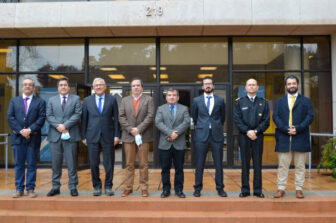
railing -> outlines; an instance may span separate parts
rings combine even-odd
[[[0,137],[5,137],[5,141],[4,142],[0,142],[0,145],[5,145],[5,171],[7,174],[8,170],[8,141],[9,143],[8,138],[9,134],[0,134]]]

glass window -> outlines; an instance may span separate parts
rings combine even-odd
[[[7,121],[7,111],[10,101],[10,99],[16,95],[16,75],[12,74],[7,75],[1,74],[0,75],[0,133],[2,134],[6,134],[10,133],[10,128]],[[5,162],[5,146],[3,145],[1,146],[0,147],[0,164],[4,164]],[[9,164],[13,164],[14,163],[13,158],[12,151],[10,148],[10,142],[9,144],[8,155],[9,161],[8,159]],[[5,141],[5,137],[0,137],[0,142],[4,142]],[[9,139],[8,137],[8,141],[9,143]]]
[[[56,40],[48,39],[46,40],[22,40],[20,43],[20,71],[58,72],[79,72],[84,70],[84,39],[58,39]]]
[[[300,61],[300,39],[291,37],[238,37],[233,39],[233,70],[270,70],[274,69],[293,70],[299,70],[301,62]]]
[[[138,77],[142,79],[144,83],[154,83],[156,80],[153,74],[153,69],[155,69],[156,58],[155,53],[156,46],[154,38],[132,38],[134,39],[125,38],[123,39],[90,39],[89,48],[89,83],[92,83],[93,79],[97,77],[104,78],[107,83],[129,84],[129,83],[134,77]]]
[[[304,74],[304,93],[306,97],[310,98],[313,105],[314,111],[314,120],[311,126],[311,133],[332,133],[332,107],[331,72],[311,72]],[[322,145],[326,143],[327,137],[317,137],[313,136],[312,139],[312,164],[318,164],[320,160],[320,149]]]
[[[285,95],[286,94],[284,82],[284,79],[287,73],[249,73],[251,74],[241,73],[233,73],[233,103],[236,98],[246,96],[245,88],[246,82],[249,78],[253,78],[258,81],[259,89],[257,95],[267,99],[269,105],[271,118],[270,127],[266,130],[265,134],[275,134],[275,130],[276,126],[272,119],[273,112],[276,100]],[[275,144],[275,140],[274,136],[270,135],[264,137],[263,165],[277,165],[277,153],[274,152]],[[234,144],[234,162],[236,165],[240,165],[240,159],[238,143],[238,130],[234,124],[233,134],[234,136],[233,140]],[[300,73],[289,73],[297,76],[300,81]],[[301,85],[299,85],[299,92],[301,92]]]
[[[212,76],[216,82],[228,82],[228,47],[227,38],[163,38],[161,41],[161,62],[160,75],[161,83],[171,83],[182,82],[200,83],[203,77],[208,76]],[[153,75],[155,75],[155,71],[154,69]]]
[[[0,44],[0,72],[11,72],[16,71],[16,41],[2,41],[1,39]]]
[[[330,48],[329,37],[304,37],[303,41],[304,55],[304,69],[308,70],[312,70],[331,69],[330,54]]]

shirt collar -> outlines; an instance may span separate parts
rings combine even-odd
[[[205,92],[204,94],[204,98],[208,99],[206,98],[209,96],[211,96],[211,100],[214,96],[212,92],[210,95],[207,95]]]
[[[293,97],[291,96],[295,96],[296,99],[298,95],[298,92],[297,92],[293,95],[289,94],[288,92],[288,99],[291,99]]]
[[[22,96],[24,100],[27,96],[23,93]],[[28,97],[30,101],[32,99],[33,95],[33,94]]]
[[[251,99],[255,100],[256,96],[256,95],[252,97],[250,97],[247,93],[247,97],[251,100]]]
[[[63,95],[60,94],[61,99],[63,99],[64,95],[66,98],[67,99],[69,95],[70,94]]]
[[[105,92],[102,96],[98,96],[96,93],[95,96],[96,100],[99,100],[99,98],[102,98],[104,101],[105,97]]]
[[[136,97],[132,94],[133,99],[137,101],[138,100],[141,98],[142,94],[142,93],[138,96],[140,97]]]

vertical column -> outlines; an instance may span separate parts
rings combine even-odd
[[[336,56],[333,55],[336,55],[336,33],[335,33],[331,35],[331,49],[332,75],[332,101],[333,119],[333,134],[336,134]]]

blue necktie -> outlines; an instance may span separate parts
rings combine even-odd
[[[170,109],[172,117],[174,118],[174,105],[170,105]]]
[[[209,115],[210,113],[210,100],[212,96],[207,96],[208,101],[207,99],[207,105],[206,105]]]
[[[100,96],[99,100],[98,107],[100,114],[102,114],[102,99]]]

